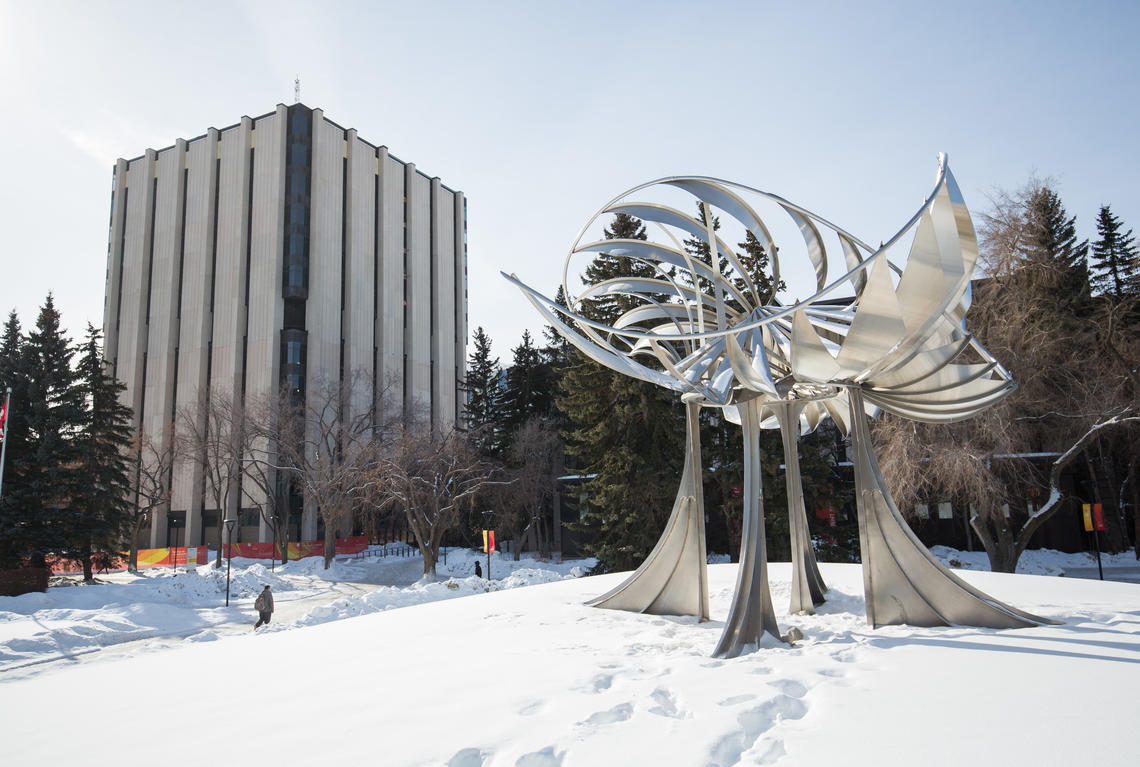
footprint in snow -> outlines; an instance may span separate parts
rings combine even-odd
[[[738,764],[743,754],[756,746],[761,736],[780,721],[799,719],[806,715],[808,709],[802,700],[782,694],[738,714],[737,721],[740,728],[724,736],[713,746],[709,764],[724,767]],[[763,752],[754,758],[760,764],[770,764],[784,755],[782,743],[777,739],[763,746]]]
[[[648,710],[651,713],[672,718],[681,719],[688,718],[689,714],[683,711],[678,708],[675,696],[666,690],[659,688],[651,694],[651,698],[658,704]]]
[[[490,755],[489,752],[484,752],[477,748],[467,748],[461,750],[451,757],[447,763],[447,767],[483,767]]]
[[[776,680],[769,683],[772,686],[779,690],[784,694],[792,698],[803,698],[809,689],[802,683],[796,680]]]
[[[613,681],[613,676],[609,674],[602,674],[595,677],[590,683],[590,689],[594,692],[602,692],[611,688]]]
[[[623,703],[608,710],[594,713],[584,721],[578,723],[579,726],[594,727],[626,721],[631,718],[633,711],[633,706],[629,703]]]
[[[516,761],[516,767],[561,767],[563,759],[564,752],[556,752],[553,746],[549,746],[539,751],[525,754]]]

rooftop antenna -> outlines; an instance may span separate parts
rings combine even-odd
[[[294,85],[294,93],[295,103],[300,103],[300,81],[299,75],[295,78]]]

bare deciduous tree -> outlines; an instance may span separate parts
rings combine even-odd
[[[224,522],[231,497],[236,496],[242,469],[242,450],[245,439],[243,432],[245,421],[243,406],[221,391],[214,390],[200,395],[196,405],[184,407],[179,412],[177,431],[178,451],[201,469],[205,478],[206,489],[217,511],[216,526],[218,545],[215,567],[220,568],[223,560]]]
[[[247,404],[244,414],[246,421],[243,431],[244,438],[242,467],[243,471],[242,496],[259,508],[261,518],[271,533],[274,545],[274,557],[281,556],[283,562],[287,560],[288,532],[288,516],[287,499],[279,494],[278,479],[283,470],[279,468],[277,452],[277,427],[279,420],[279,398],[259,398]]]
[[[512,468],[510,472],[511,484],[505,487],[504,499],[508,509],[513,508],[514,558],[518,560],[522,541],[528,532],[533,532],[540,556],[549,556],[551,550],[550,521],[546,512],[550,507],[561,458],[561,441],[557,429],[541,417],[531,416],[516,432],[508,453],[508,460]]]
[[[135,502],[131,507],[131,531],[128,559],[128,571],[137,572],[138,548],[138,535],[155,509],[168,505],[171,498],[171,472],[175,456],[174,425],[170,424],[158,435],[151,435],[145,431],[138,432],[134,438],[130,450],[136,462],[132,473]]]
[[[395,506],[403,510],[423,557],[425,576],[435,577],[440,544],[444,535],[459,520],[462,505],[484,488],[504,482],[495,479],[496,467],[481,458],[464,434],[454,430],[439,435],[426,425],[412,423],[399,427],[395,436],[376,456],[376,464],[368,490],[372,502],[380,509]]]
[[[380,417],[383,391],[374,395],[372,382],[361,373],[339,382],[322,381],[310,389],[304,403],[296,403],[288,393],[283,393],[277,404],[274,435],[277,457],[276,469],[286,471],[316,507],[324,524],[324,550],[325,568],[329,567],[335,555],[335,541],[338,529],[360,505],[365,486],[374,479],[370,469],[387,425]]]

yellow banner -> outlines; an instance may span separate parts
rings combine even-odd
[[[1093,525],[1091,504],[1083,504],[1083,523],[1084,531],[1090,532],[1094,529]]]

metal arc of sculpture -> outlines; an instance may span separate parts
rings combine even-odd
[[[969,625],[1009,628],[1048,622],[988,597],[957,578],[924,549],[895,508],[871,447],[866,421],[882,409],[916,421],[949,422],[975,415],[1016,388],[1007,371],[963,327],[978,248],[970,216],[943,155],[934,190],[904,228],[878,249],[781,197],[742,185],[705,177],[671,177],[636,187],[603,206],[578,235],[563,268],[564,307],[508,275],[537,310],[578,350],[611,369],[680,392],[689,410],[685,470],[667,529],[646,561],[625,583],[591,604],[654,613],[708,615],[699,450],[695,413],[699,406],[722,408],[725,417],[741,426],[744,445],[744,529],[737,586],[716,656],[730,657],[759,642],[765,633],[781,638],[768,587],[758,445],[760,428],[779,428],[783,436],[793,561],[791,613],[812,613],[826,591],[812,551],[798,467],[797,439],[827,417],[852,438],[867,616],[870,624]],[[766,202],[789,216],[799,231],[815,276],[815,294],[788,306],[764,296],[741,258],[717,235],[714,210],[734,220],[767,250],[774,281],[781,273],[772,235],[748,198]],[[653,275],[606,279],[576,292],[566,279],[572,257],[622,256],[651,269]],[[601,216],[623,212],[655,227],[653,240],[610,239],[583,243],[584,234]],[[583,302],[618,295],[637,304],[608,325],[582,314]],[[671,205],[634,198],[664,188],[688,194],[700,203],[701,218],[690,217]],[[822,230],[838,240],[846,272],[827,283],[828,257]],[[902,269],[887,258],[909,234],[912,241]],[[684,235],[704,244],[707,257],[694,256],[681,243]],[[836,295],[848,284],[855,292],[851,299]]]

